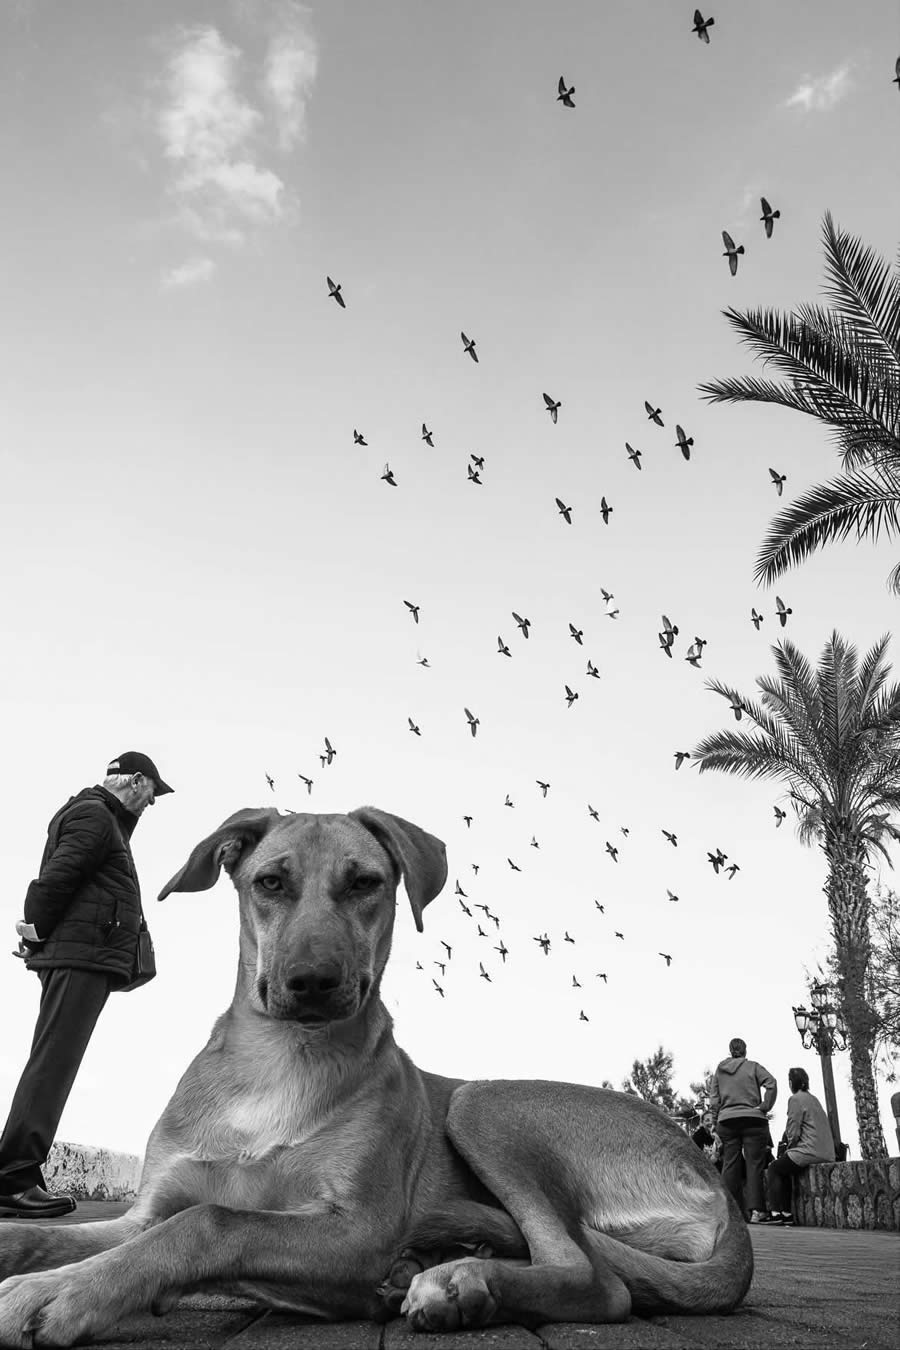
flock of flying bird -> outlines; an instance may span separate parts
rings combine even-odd
[[[505,967],[510,951],[500,931],[500,918],[487,904],[471,901],[457,878],[454,893],[463,915],[473,923],[476,941],[484,938]],[[439,939],[443,954],[431,962],[440,972],[440,981],[432,975],[433,989],[442,1000],[446,995],[447,972],[450,967],[455,945]],[[707,851],[707,859],[715,874],[733,879],[741,867],[718,847]],[[679,628],[663,613],[658,638],[660,651],[671,661]],[[731,276],[737,273],[739,257],[745,254],[744,244],[736,245],[728,230],[721,232]],[[767,238],[772,239],[774,223],[782,214],[761,196],[761,221]],[[698,669],[708,640],[695,634],[683,659]],[[709,30],[715,23],[713,16],[706,19],[695,9],[692,32],[707,45],[710,41]],[[575,109],[575,87],[559,77],[557,99],[566,109]],[[485,459],[472,453],[467,468],[467,481],[480,486]],[[677,422],[675,446],[689,462],[694,441]],[[557,425],[563,401],[543,391],[543,404],[552,424]],[[347,307],[342,285],[327,276],[328,295],[344,311]],[[460,330],[463,353],[474,363],[479,364],[476,340]],[[665,427],[661,408],[645,399],[644,405],[647,420],[659,428]],[[319,757],[323,769],[331,766],[338,752],[327,736]],[[530,637],[531,620],[512,610],[513,619],[524,641]],[[574,507],[555,497],[556,510],[569,527],[573,522]],[[469,707],[462,708],[471,737],[476,737],[481,720]],[[553,940],[547,931],[532,937],[544,955],[550,957]],[[792,609],[776,596],[776,617],[784,628]],[[738,695],[727,693],[735,720],[740,721],[745,710]],[[769,476],[780,498],[787,476],[770,467]],[[608,618],[618,619],[619,609],[610,607],[615,595],[601,588]],[[642,451],[625,442],[625,450],[629,459],[640,472]],[[578,646],[583,646],[584,630],[569,620],[568,634]],[[621,845],[605,840],[605,851],[613,863],[618,865]],[[497,636],[497,653],[511,659],[514,651],[501,634]],[[434,432],[423,421],[420,439],[429,447],[434,448]],[[421,605],[409,600],[403,601],[415,624],[419,623]],[[607,526],[614,509],[603,495],[599,512]],[[563,689],[569,709],[579,698],[579,693],[566,682]],[[692,756],[688,750],[674,751],[676,772]],[[399,486],[387,462],[380,478],[391,487]],[[411,716],[407,717],[409,733],[421,738],[421,725]],[[660,833],[671,847],[678,848],[677,833],[664,829]],[[360,430],[353,428],[353,445],[368,447],[368,441]],[[492,973],[479,958],[479,978],[492,983]],[[588,657],[586,676],[600,679],[598,667]],[[536,784],[545,800],[550,789],[550,782],[536,778]],[[758,632],[764,616],[753,607],[750,618]],[[775,805],[775,827],[781,826],[786,813]],[[299,776],[311,795],[314,780],[301,772]],[[599,813],[589,802],[586,809],[590,818],[599,824]],[[565,929],[561,943],[576,946],[576,939]],[[511,856],[506,859],[511,870],[519,874],[523,869]],[[668,903],[679,903],[679,895],[667,888]],[[608,984],[608,972],[598,970],[593,977]],[[571,989],[583,988],[575,972],[571,974]],[[613,928],[613,940],[626,941],[623,931]],[[673,954],[660,951],[667,968],[671,966]],[[428,658],[417,653],[417,664],[429,668]],[[475,817],[466,813],[462,818],[468,831]],[[593,907],[604,916],[605,906],[595,898]],[[621,825],[620,834],[627,840],[631,830]],[[270,790],[275,791],[274,778],[265,774]],[[513,809],[515,804],[507,793],[504,806]],[[582,1006],[577,1020],[590,1021]],[[533,834],[529,845],[538,850],[539,842]],[[473,874],[477,877],[480,865],[471,863]],[[900,62],[898,58],[896,82],[900,85]],[[417,971],[426,971],[420,960],[416,962]],[[483,912],[483,920],[474,915],[474,909]]]

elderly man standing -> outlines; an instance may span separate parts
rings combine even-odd
[[[715,1127],[723,1146],[722,1179],[744,1213],[742,1170],[742,1158],[746,1165],[746,1189],[749,1223],[759,1223],[766,1212],[763,1182],[766,1149],[769,1138],[768,1114],[772,1110],[777,1094],[776,1080],[763,1065],[746,1058],[746,1045],[742,1038],[733,1038],[729,1044],[730,1057],[720,1062],[711,1080],[710,1093],[710,1110],[713,1114]]]
[[[142,812],[158,797],[171,791],[148,756],[131,750],[109,763],[103,784],[83,789],[69,800],[51,819],[38,877],[30,883],[25,898],[24,919],[15,925],[22,940],[19,953],[38,975],[43,990],[29,1059],[20,1079],[0,1142],[0,1216],[49,1218],[71,1212],[77,1207],[73,1196],[47,1194],[42,1169],[90,1038],[110,991],[132,982],[142,915],[139,885],[129,841]]]

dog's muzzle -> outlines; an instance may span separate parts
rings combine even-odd
[[[269,1015],[296,1021],[307,1027],[323,1026],[353,1016],[360,1008],[371,985],[367,977],[349,979],[342,965],[336,961],[324,961],[317,963],[296,962],[285,969],[282,979],[275,984],[263,978],[258,983],[260,997]]]

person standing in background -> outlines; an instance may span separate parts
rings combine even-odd
[[[722,1141],[723,1149],[722,1178],[749,1222],[758,1224],[766,1213],[763,1184],[765,1155],[769,1133],[768,1116],[777,1097],[776,1081],[764,1066],[746,1058],[746,1044],[742,1038],[733,1038],[729,1044],[730,1057],[719,1062],[711,1081],[710,1106],[715,1128]],[[746,1170],[746,1190],[747,1206],[745,1210],[742,1160]]]

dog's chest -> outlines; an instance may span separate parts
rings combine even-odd
[[[252,1082],[217,1104],[217,1109],[196,1122],[191,1154],[199,1161],[251,1163],[268,1157],[278,1150],[302,1145],[321,1124],[327,1107],[321,1084],[290,1078],[286,1081]]]

